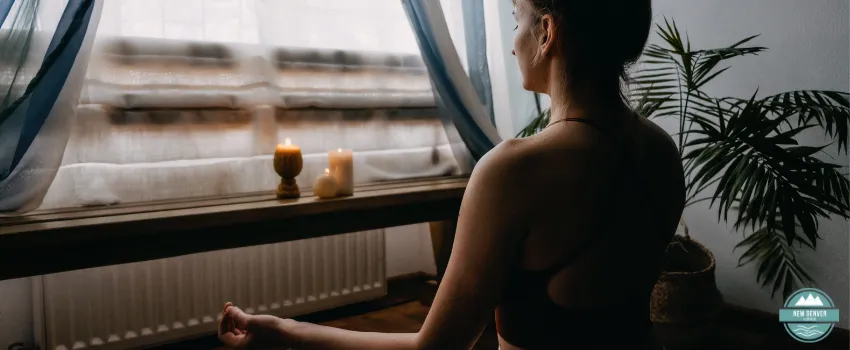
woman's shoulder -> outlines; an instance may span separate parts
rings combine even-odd
[[[640,129],[639,127],[640,135],[646,140],[648,140],[657,147],[667,152],[677,153],[678,152],[676,144],[671,135],[659,125],[648,119],[640,116],[639,121]]]
[[[515,172],[526,174],[529,172],[529,168],[540,163],[542,156],[546,151],[542,147],[545,143],[534,137],[518,138],[504,140],[497,145],[481,158],[475,169],[497,169],[501,172]]]
[[[523,165],[528,163],[531,155],[529,151],[528,143],[521,139],[509,139],[501,142],[483,156],[478,162],[472,174],[481,173],[497,172],[501,174],[514,177],[523,174],[519,170]]]
[[[531,137],[505,140],[495,147],[480,160],[473,173],[481,175],[497,176],[532,187],[536,184],[545,184],[548,179],[552,177],[567,180],[572,177],[581,177],[587,173],[596,173],[592,176],[600,176],[598,172],[608,170],[609,162],[602,155],[606,155],[605,151],[600,151],[599,145],[578,140],[571,140],[560,135],[539,135]]]
[[[477,163],[471,175],[471,182],[491,188],[500,188],[500,190],[512,192],[518,198],[524,196],[525,191],[514,191],[518,185],[526,189],[534,183],[541,164],[532,144],[526,139],[509,139],[501,142],[482,157]]]
[[[639,139],[637,143],[641,144],[637,148],[638,153],[635,157],[639,160],[655,166],[653,168],[662,171],[677,173],[681,172],[682,164],[676,143],[667,131],[655,123],[645,118],[641,118],[641,125],[638,135]]]

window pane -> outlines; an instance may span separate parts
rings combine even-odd
[[[281,179],[270,166],[275,145],[288,137],[301,147],[305,165],[298,182],[304,192],[309,191],[313,181],[327,166],[327,151],[345,147],[355,151],[355,183],[454,174],[458,169],[435,108],[431,85],[402,5],[398,0],[189,0],[106,0],[77,116],[62,166],[41,208],[97,205],[206,196],[215,196],[274,190]]]

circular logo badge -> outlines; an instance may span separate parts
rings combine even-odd
[[[796,340],[806,343],[813,343],[821,341],[828,336],[839,319],[839,311],[829,296],[821,290],[813,288],[804,288],[792,294],[785,302],[784,308],[780,309],[779,318],[788,333]]]

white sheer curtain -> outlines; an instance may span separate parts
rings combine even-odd
[[[326,168],[328,150],[341,147],[355,150],[355,182],[364,182],[454,174],[459,171],[437,116],[431,86],[410,26],[399,0],[105,0],[103,13],[85,83],[78,114],[61,167],[42,205],[42,209],[222,195],[274,190],[278,180],[270,161],[275,144],[288,137],[303,148],[305,168],[297,182],[308,191],[313,179]]]
[[[377,51],[419,55],[419,51],[416,41],[399,0],[336,0],[324,1],[306,0],[270,1],[256,1],[260,16],[261,40],[265,43],[276,46],[363,51]]]

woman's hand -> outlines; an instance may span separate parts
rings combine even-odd
[[[249,315],[229,302],[225,304],[218,330],[219,339],[227,346],[235,349],[244,350],[286,349],[295,345],[291,337],[287,336],[285,326],[293,321],[267,315]]]

